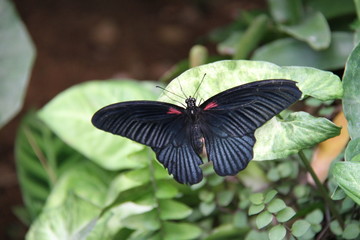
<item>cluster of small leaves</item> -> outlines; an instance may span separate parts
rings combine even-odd
[[[251,205],[248,212],[249,216],[256,215],[256,227],[260,230],[267,232],[269,239],[273,240],[280,239],[284,239],[287,234],[291,235],[297,239],[312,239],[322,228],[321,224],[323,220],[323,213],[321,210],[317,209],[311,212],[303,219],[298,219],[291,224],[291,227],[288,226],[296,214],[293,208],[288,206],[282,199],[276,197],[277,193],[275,190],[271,190],[265,194],[261,193],[257,193],[250,195]]]

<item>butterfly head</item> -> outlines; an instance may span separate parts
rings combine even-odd
[[[185,100],[186,105],[187,103],[187,108],[192,108],[196,107],[196,100],[195,98],[190,96],[190,97]]]

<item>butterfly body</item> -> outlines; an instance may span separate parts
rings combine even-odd
[[[193,184],[199,182],[202,178],[202,172],[200,166],[203,162],[200,157],[204,144],[209,161],[213,162],[215,172],[222,176],[234,175],[246,167],[249,162],[253,157],[253,147],[256,141],[254,135],[255,130],[271,118],[289,106],[300,98],[301,94],[294,81],[281,79],[272,79],[253,82],[226,90],[210,98],[197,107],[196,98],[190,97],[185,100],[186,108],[169,103],[154,101],[132,101],[113,104],[99,110],[92,118],[92,123],[98,128],[122,136],[151,147],[156,154],[157,158],[179,183]]]

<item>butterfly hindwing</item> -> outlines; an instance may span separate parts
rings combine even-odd
[[[193,184],[202,180],[202,173],[199,165],[202,164],[201,158],[197,155],[190,144],[191,134],[189,127],[186,123],[186,115],[183,108],[175,105],[161,102],[151,101],[132,101],[113,104],[103,108],[96,112],[92,119],[92,123],[98,128],[108,132],[129,138],[135,141],[151,147],[155,152],[159,161],[167,168],[169,173],[173,175],[176,180],[182,183]]]
[[[254,133],[256,129],[277,114],[292,104],[300,98],[301,92],[296,86],[294,81],[284,80],[263,80],[239,86],[220,93],[210,98],[199,106],[202,110],[200,117],[202,124],[202,130],[205,140],[205,144],[209,160],[213,162],[215,171],[220,175],[233,175],[246,167],[248,163],[253,157],[253,147],[255,143]]]

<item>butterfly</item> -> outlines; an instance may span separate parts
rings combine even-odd
[[[253,148],[256,140],[254,134],[256,129],[298,100],[302,94],[296,85],[296,81],[281,79],[270,79],[257,81],[234,87],[219,93],[208,99],[198,106],[194,97],[190,97],[185,100],[186,108],[165,102],[153,101],[131,101],[116,103],[105,107],[97,111],[92,118],[93,125],[101,130],[125,137],[150,147],[156,154],[158,160],[178,182],[191,185],[200,182],[203,176],[200,166],[203,162],[200,156],[205,145],[208,160],[212,162],[215,172],[221,176],[227,176],[234,175],[245,168],[253,157]]]

